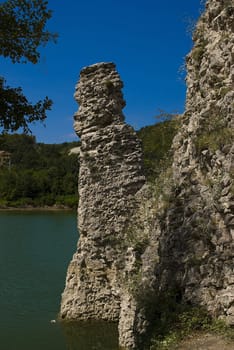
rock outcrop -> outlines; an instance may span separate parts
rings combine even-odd
[[[213,316],[223,318],[230,324],[234,325],[234,230],[234,217],[233,213],[234,193],[233,187],[234,153],[233,139],[234,133],[234,2],[227,0],[207,0],[206,8],[197,25],[194,35],[194,46],[191,52],[187,57],[187,93],[186,110],[182,120],[182,126],[173,143],[174,160],[173,165],[173,187],[171,195],[171,204],[167,210],[163,237],[162,252],[164,262],[168,267],[169,275],[174,274],[174,280],[181,288],[184,300],[197,305],[203,305]]]
[[[191,304],[205,307],[212,316],[224,319],[229,325],[234,325],[234,219],[233,211],[234,195],[233,173],[234,167],[234,118],[234,2],[227,0],[208,0],[206,4],[206,10],[199,20],[194,35],[194,46],[191,52],[187,57],[187,91],[186,110],[180,121],[180,128],[173,142],[173,160],[172,167],[163,172],[154,185],[156,192],[149,200],[148,216],[151,212],[151,220],[147,219],[148,223],[147,233],[151,245],[156,249],[147,254],[147,248],[141,258],[141,266],[137,273],[142,273],[145,263],[154,256],[155,260],[148,276],[148,285],[152,284],[156,301],[171,292],[177,293],[178,300]],[[143,285],[143,277],[138,285]],[[157,304],[154,310],[157,314]]]
[[[120,324],[120,342],[123,346],[140,348],[141,340],[155,317],[160,313],[160,304],[166,301],[168,296],[173,294],[178,301],[205,308],[212,316],[223,319],[227,324],[234,325],[234,188],[233,180],[234,168],[234,31],[234,2],[229,0],[207,0],[205,12],[199,20],[194,33],[194,46],[187,58],[187,87],[186,110],[183,116],[178,120],[179,130],[173,142],[172,148],[173,158],[171,167],[164,169],[153,185],[147,185],[141,193],[142,200],[131,228],[137,238],[135,243],[130,240],[128,251],[132,253],[125,263],[125,273],[129,269],[126,300],[130,300],[127,308],[121,308],[121,313],[129,327],[129,332],[123,331]]]
[[[135,196],[146,181],[142,170],[142,155],[141,146],[134,130],[124,122],[122,109],[125,105],[121,90],[123,85],[113,63],[100,63],[85,68],[81,71],[79,83],[76,88],[75,97],[79,104],[79,109],[75,116],[75,129],[80,138],[81,144],[79,158],[80,165],[79,178],[79,199],[78,218],[79,240],[77,250],[68,268],[65,290],[62,297],[61,312],[61,318],[78,320],[97,319],[112,321],[118,321],[119,317],[122,291],[121,280],[121,273],[125,250],[125,236],[130,222],[137,205]]]
[[[233,127],[234,101],[234,0],[207,0],[205,13],[199,19],[194,35],[194,46],[187,58],[187,88],[186,111],[179,121],[180,126],[172,147],[173,156],[172,165],[163,171],[154,184],[146,185],[142,170],[142,157],[140,144],[134,131],[123,120],[122,109],[124,105],[121,91],[122,83],[112,63],[94,65],[83,69],[75,95],[80,105],[76,118],[75,128],[81,139],[80,158],[79,193],[80,199],[78,212],[80,237],[77,250],[68,269],[66,287],[62,298],[61,317],[67,319],[101,319],[119,322],[120,345],[129,349],[139,349],[153,319],[158,313],[159,305],[170,292],[176,293],[177,301],[205,307],[212,316],[224,319],[229,325],[234,325],[234,214],[234,186],[233,182],[234,164]]]

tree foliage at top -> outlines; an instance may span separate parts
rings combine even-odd
[[[10,58],[13,63],[23,63],[30,62],[34,64],[38,62],[40,58],[40,54],[38,49],[41,45],[45,45],[50,41],[55,41],[58,34],[50,33],[46,28],[46,23],[51,17],[52,13],[47,7],[49,2],[42,0],[8,0],[0,4],[0,55]],[[24,132],[30,132],[29,124],[36,121],[44,121],[46,117],[46,111],[51,109],[52,102],[47,96],[43,101],[41,100],[34,104],[30,103],[24,95],[21,87],[16,88],[12,88],[6,85],[5,79],[1,76],[0,81],[0,127],[3,132],[14,132],[22,127]]]
[[[11,59],[14,63],[24,62],[29,61],[33,63],[37,63],[40,57],[40,53],[38,51],[38,47],[47,43],[48,41],[56,39],[56,34],[52,34],[47,30],[45,28],[47,20],[51,18],[52,12],[47,9],[48,2],[43,0],[9,0],[0,4],[0,54]]]
[[[43,101],[39,100],[36,104],[32,105],[24,95],[20,87],[16,88],[12,88],[5,85],[4,79],[0,77],[0,127],[6,132],[10,131],[12,132],[16,131],[20,128],[23,128],[24,133],[30,133],[29,123],[37,121],[43,122],[46,118],[46,110],[50,110],[52,102],[47,96]]]

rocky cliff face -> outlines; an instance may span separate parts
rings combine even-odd
[[[224,318],[229,324],[234,324],[234,289],[233,258],[234,248],[233,244],[234,230],[233,202],[234,198],[233,183],[233,163],[234,149],[233,145],[234,107],[234,5],[233,1],[223,0],[207,0],[206,8],[197,25],[194,35],[194,47],[187,59],[187,94],[186,111],[182,122],[182,126],[174,141],[173,181],[175,186],[172,191],[173,203],[166,215],[166,231],[171,240],[171,244],[164,246],[165,252],[169,252],[176,257],[178,269],[177,278],[183,291],[183,296],[187,301],[205,306],[212,315]]]
[[[194,46],[187,58],[187,88],[186,111],[179,121],[179,130],[173,142],[173,159],[172,166],[164,169],[154,184],[145,188],[142,192],[142,204],[132,227],[142,251],[137,255],[137,245],[130,244],[133,250],[131,264],[126,262],[126,266],[131,266],[131,275],[128,279],[128,293],[134,301],[135,311],[126,312],[125,319],[134,331],[132,335],[120,331],[120,343],[126,346],[140,348],[140,341],[152,321],[160,311],[160,305],[169,295],[174,294],[179,302],[205,307],[212,316],[223,319],[229,324],[234,325],[234,217],[233,213],[234,193],[233,175],[234,171],[234,149],[233,145],[234,135],[233,125],[234,105],[234,2],[226,0],[208,0],[204,13],[199,20],[194,35]],[[134,287],[129,288],[129,279]],[[131,344],[130,339],[134,339]]]
[[[198,23],[194,35],[194,47],[187,58],[187,93],[186,110],[180,121],[180,127],[173,143],[173,165],[164,170],[153,185],[143,185],[145,180],[142,174],[140,145],[133,130],[123,122],[122,109],[124,105],[121,92],[122,84],[113,64],[99,64],[86,68],[82,71],[76,94],[80,107],[76,117],[75,128],[81,139],[79,188],[80,200],[78,213],[80,237],[77,250],[69,267],[62,301],[61,318],[84,319],[93,318],[119,321],[120,345],[130,349],[140,349],[142,340],[158,310],[160,304],[168,293],[175,292],[178,301],[203,306],[214,316],[224,319],[228,323],[234,325],[234,249],[233,242],[234,234],[233,135],[234,95],[234,0],[207,0],[205,11]]]
[[[75,97],[79,103],[79,109],[75,117],[75,129],[81,140],[80,154],[79,191],[78,226],[80,236],[76,253],[75,253],[68,269],[65,290],[62,297],[61,312],[61,318],[68,319],[84,320],[91,319],[101,319],[111,321],[117,321],[119,317],[121,298],[121,272],[125,247],[125,233],[137,204],[134,197],[146,181],[142,171],[142,153],[140,143],[133,129],[125,123],[122,109],[125,105],[121,90],[123,85],[113,63],[100,63],[83,69],[80,74],[80,80],[76,88]]]
[[[126,282],[128,298],[132,298],[135,309],[128,307],[125,318],[130,328],[135,330],[132,334],[120,330],[120,343],[131,348],[140,348],[141,340],[160,308],[160,303],[173,293],[178,301],[205,307],[212,316],[221,318],[229,324],[234,325],[234,217],[233,213],[234,193],[233,175],[234,171],[234,129],[234,4],[232,0],[207,0],[206,10],[199,20],[194,35],[194,46],[187,58],[187,89],[186,110],[179,123],[179,130],[173,142],[173,159],[172,166],[164,169],[154,184],[145,188],[142,192],[142,201],[132,228],[142,251],[137,255],[137,245],[130,243],[132,251],[131,264],[126,261],[126,266],[131,266],[131,275]]]

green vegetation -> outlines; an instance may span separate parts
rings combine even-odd
[[[4,135],[0,136],[0,150],[4,150],[11,153],[11,162],[0,168],[0,204],[2,207],[7,206],[14,206],[18,207],[25,206],[49,206],[53,205],[73,207],[77,207],[77,180],[78,166],[77,155],[68,155],[70,148],[77,146],[78,142],[58,144],[49,144],[37,143],[33,136],[14,134],[16,135]]]
[[[172,159],[171,149],[172,141],[178,129],[179,122],[177,118],[173,118],[177,116],[175,116],[168,114],[165,121],[165,114],[162,114],[158,117],[159,121],[161,116],[163,122],[157,123],[151,126],[147,126],[143,128],[138,131],[138,137],[141,139],[143,148],[144,160],[145,172],[148,180],[154,180],[162,171],[162,169],[166,169],[170,164]]]
[[[200,62],[204,53],[204,51],[205,47],[201,45],[202,46],[199,46],[195,47],[193,51],[192,52],[192,57],[197,63],[201,63]]]
[[[51,18],[52,13],[47,7],[49,2],[42,0],[8,0],[0,3],[0,20],[1,24],[0,31],[0,54],[1,56],[10,58],[13,63],[23,63],[30,62],[35,64],[39,61],[40,57],[38,49],[41,45],[45,46],[50,41],[55,41],[57,35],[46,30],[47,21]],[[44,121],[46,117],[46,111],[51,109],[52,101],[47,97],[43,100],[39,101],[35,104],[30,103],[23,93],[21,87],[12,88],[7,85],[4,78],[0,76],[0,128],[5,132],[11,131],[16,132],[19,128],[23,128],[24,132],[30,132],[29,124],[35,121]]]
[[[217,108],[211,111],[209,117],[205,118],[202,122],[200,131],[198,136],[195,140],[195,144],[197,152],[199,153],[203,150],[208,149],[212,152],[214,152],[220,148],[225,145],[233,142],[233,133],[231,129],[227,127],[225,121],[222,117],[222,112]]]
[[[229,86],[224,86],[226,87],[222,87],[219,92],[220,97],[223,98],[228,92],[232,90],[233,89]]]
[[[233,143],[233,130],[229,128],[224,124],[224,120],[220,117],[218,111],[217,114],[211,115],[208,119],[204,120],[201,126],[201,130],[198,136],[195,140],[195,145],[198,155],[202,151],[206,149],[212,152],[214,152],[221,148],[225,145]]]
[[[194,46],[193,50],[191,52],[191,58],[192,58],[194,62],[194,66],[198,69],[200,68],[200,65],[203,58],[206,50],[207,40],[206,41],[203,37],[204,34],[202,28],[198,29],[198,27],[194,33],[194,39],[195,37],[199,37],[202,39],[200,39],[198,44]]]
[[[158,300],[157,307],[157,315],[154,322],[154,328],[150,348],[150,350],[173,350],[177,348],[177,344],[183,339],[185,339],[190,334],[198,331],[202,331],[217,334],[234,340],[234,330],[225,324],[222,320],[212,319],[204,308],[178,303],[176,299],[177,298],[176,294],[169,293],[166,295],[162,296],[162,300]]]
[[[77,146],[78,142],[59,144],[50,144],[36,143],[35,137],[23,134],[5,134],[0,136],[0,149],[11,153],[11,162],[0,168],[0,207],[6,207],[11,206],[15,207],[32,206],[50,206],[55,205],[73,207],[77,207],[77,188],[78,166],[77,155],[68,155],[70,149]],[[158,178],[158,184],[155,188],[161,187],[162,183],[167,177],[161,177],[162,169],[166,170],[163,174],[167,174],[167,169],[171,162],[170,147],[178,125],[177,119],[171,119],[161,123],[146,127],[138,131],[138,135],[142,141],[144,153],[144,159],[146,174],[149,180],[153,182],[155,178]],[[91,158],[88,154],[86,158]],[[93,172],[94,176],[99,176]]]

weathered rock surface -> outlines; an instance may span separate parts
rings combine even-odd
[[[148,235],[150,242],[154,242],[155,251],[147,256],[147,248],[141,258],[142,267],[138,270],[138,274],[142,272],[145,261],[154,255],[155,259],[154,269],[148,277],[148,285],[151,280],[154,285],[154,296],[167,295],[169,291],[176,291],[178,298],[191,304],[203,306],[214,316],[224,319],[228,323],[234,326],[234,220],[233,209],[234,193],[233,176],[234,162],[233,130],[234,118],[234,1],[216,0],[207,0],[206,8],[197,25],[194,35],[194,47],[187,58],[187,93],[186,110],[181,120],[181,127],[173,142],[173,160],[172,169],[168,169],[156,182],[155,188],[159,188],[157,182],[164,177],[164,183],[161,189],[161,194],[151,194],[152,219],[148,223]],[[143,278],[139,283],[143,285]]]
[[[125,248],[125,233],[136,207],[135,195],[141,188],[145,181],[142,170],[142,153],[140,143],[133,129],[125,123],[122,109],[125,105],[121,90],[123,85],[113,63],[100,63],[83,69],[80,74],[80,80],[76,88],[75,97],[79,103],[79,109],[75,117],[75,129],[80,138],[81,144],[79,155],[80,166],[79,179],[79,191],[78,226],[80,236],[76,253],[75,253],[68,269],[65,290],[62,297],[61,312],[61,318],[66,319],[86,320],[91,319],[101,319],[111,321],[118,321],[119,317],[122,291],[121,280],[121,273]]]
[[[139,347],[140,341],[158,311],[160,301],[167,300],[167,296],[174,292],[178,300],[205,307],[212,316],[224,319],[229,325],[234,325],[234,214],[233,210],[234,196],[233,174],[234,170],[234,124],[234,2],[227,0],[207,0],[205,11],[198,22],[194,35],[194,47],[187,57],[187,90],[186,111],[179,122],[181,126],[173,142],[173,166],[162,172],[155,184],[142,192],[142,198],[134,223],[131,228],[137,239],[129,244],[133,250],[131,261],[135,258],[135,263],[126,262],[126,266],[131,266],[131,277],[125,285],[134,284],[134,288],[128,287],[128,307],[121,308],[121,315],[125,310],[124,317],[129,326],[128,334],[120,329],[120,341],[131,348]],[[142,251],[139,255],[139,243]],[[134,296],[131,301],[129,294]],[[131,344],[130,339],[135,339]]]
[[[181,125],[173,143],[173,164],[159,176],[154,185],[143,186],[145,181],[142,171],[142,156],[140,144],[133,129],[124,123],[122,112],[124,105],[121,91],[122,83],[112,63],[103,63],[88,67],[82,71],[75,95],[80,105],[75,122],[75,129],[81,138],[79,188],[80,201],[78,210],[80,239],[77,250],[68,269],[66,287],[62,298],[61,317],[67,319],[99,319],[119,321],[120,345],[130,349],[140,349],[142,341],[157,311],[158,303],[172,291],[177,294],[178,301],[185,301],[191,304],[204,306],[212,315],[223,319],[234,326],[234,217],[233,213],[234,193],[233,175],[234,171],[233,121],[234,107],[234,0],[207,0],[205,11],[198,22],[194,37],[194,47],[187,58],[187,92],[186,111],[180,121]]]
[[[183,297],[190,302],[205,306],[212,315],[223,318],[229,323],[234,325],[234,234],[234,227],[233,202],[234,198],[233,183],[234,150],[233,143],[234,129],[234,2],[227,0],[207,0],[206,8],[197,25],[194,35],[194,47],[187,58],[187,94],[186,111],[182,122],[182,126],[174,141],[173,181],[175,186],[172,191],[173,203],[167,211],[165,232],[171,243],[163,248],[165,256],[176,257],[178,269],[177,276],[177,281],[184,292]]]

